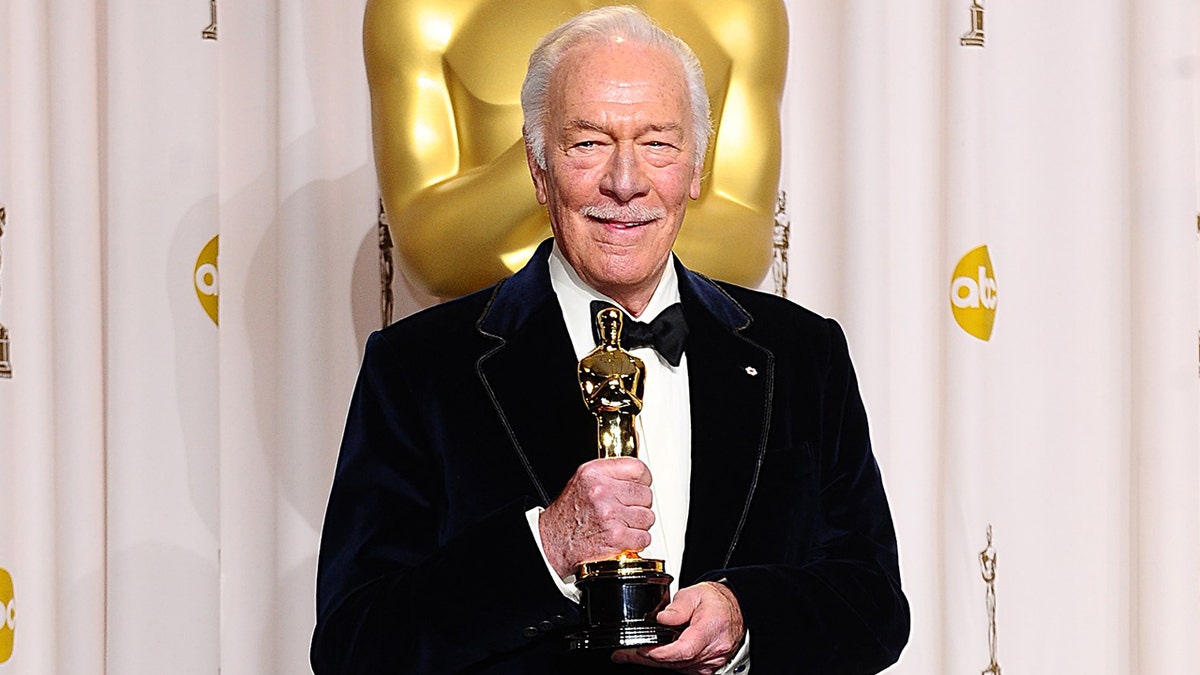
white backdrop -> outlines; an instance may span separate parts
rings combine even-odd
[[[1200,328],[1198,4],[1197,0],[998,0],[985,5],[985,46],[964,46],[973,0],[915,0],[900,4],[788,0],[792,47],[785,105],[784,181],[791,231],[789,297],[846,324],[897,522],[904,577],[914,611],[913,638],[894,674],[975,673],[990,668],[988,590],[979,559],[991,527],[997,664],[1007,672],[1154,675],[1193,672],[1200,656],[1200,402],[1196,339]],[[211,22],[210,0],[176,2],[4,0],[0,4],[0,201],[8,216],[0,240],[0,322],[10,334],[12,378],[0,380],[0,607],[0,673],[306,673],[317,538],[344,415],[366,335],[379,324],[376,197],[360,39],[362,2],[219,2],[215,41],[201,35]],[[987,250],[980,307],[961,310],[969,327],[993,317],[990,340],[972,336],[955,320],[952,298],[972,304],[958,263],[981,245]],[[397,280],[397,317],[429,302]],[[219,234],[220,260],[201,252]],[[220,291],[219,327],[207,313]],[[979,261],[964,263],[977,287]]]

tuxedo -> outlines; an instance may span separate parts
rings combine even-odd
[[[318,620],[311,650],[316,673],[662,673],[564,652],[564,635],[580,627],[579,607],[564,597],[549,576],[524,512],[551,503],[580,464],[596,457],[596,422],[582,401],[576,376],[577,361],[547,269],[548,240],[521,271],[489,289],[422,311],[370,336],[350,409],[322,535],[318,580]],[[907,639],[910,613],[900,585],[893,528],[844,336],[837,324],[780,298],[711,280],[677,264],[680,296],[686,319],[692,437],[689,506],[679,587],[721,579],[736,595],[749,633],[751,666],[755,673],[873,673],[894,662]]]

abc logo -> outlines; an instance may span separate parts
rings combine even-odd
[[[196,293],[202,307],[214,323],[219,325],[218,318],[219,289],[218,254],[218,245],[219,235],[210,240],[200,253],[196,261],[193,280]]]
[[[988,341],[992,334],[998,298],[998,289],[990,257],[986,246],[981,246],[967,253],[958,263],[953,273],[950,290],[951,309],[956,322],[967,333],[981,340]]]
[[[13,583],[11,575],[4,569],[0,567],[0,663],[4,663],[10,659],[13,651],[16,620],[16,608]]]

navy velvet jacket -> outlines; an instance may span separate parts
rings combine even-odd
[[[425,310],[371,335],[350,409],[321,540],[317,593],[318,617],[311,655],[315,673],[662,673],[564,652],[564,635],[579,626],[579,611],[552,582],[525,520],[525,510],[552,502],[578,465],[595,457],[595,422],[581,401],[576,375],[577,361],[547,272],[548,241],[521,272],[487,290]],[[778,297],[709,280],[679,266],[680,292],[690,331],[687,345],[693,446],[690,503],[680,587],[723,578],[739,600],[750,635],[753,673],[874,673],[894,662],[909,637],[909,608],[900,584],[895,537],[844,335],[837,324]]]

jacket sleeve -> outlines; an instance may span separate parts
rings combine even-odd
[[[519,499],[500,508],[451,538],[443,532],[444,484],[437,449],[428,432],[429,419],[416,389],[420,389],[401,365],[400,351],[378,332],[369,339],[349,413],[323,529],[318,567],[317,620],[310,657],[315,673],[454,673],[487,659],[528,646],[553,616],[556,624],[577,622],[578,609],[558,591],[549,577],[523,513],[536,503]]]
[[[706,580],[724,579],[739,600],[748,630],[752,633],[751,666],[755,672],[782,673],[876,673],[895,662],[908,638],[910,623],[909,607],[900,585],[897,548],[893,525],[878,466],[871,451],[866,416],[843,333],[836,323],[827,319],[828,355],[817,396],[820,410],[817,436],[810,444],[813,479],[802,488],[815,490],[815,499],[805,498],[817,511],[809,523],[795,529],[811,533],[798,535],[807,543],[794,560],[737,566],[735,554],[732,567],[704,574]],[[800,411],[776,410],[776,416],[797,415]],[[794,530],[781,536],[797,536]]]

